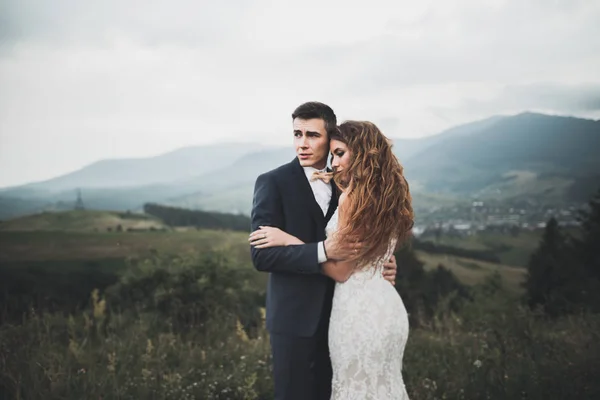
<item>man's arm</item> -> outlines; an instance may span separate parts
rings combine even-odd
[[[257,270],[265,272],[282,272],[304,274],[320,274],[321,270],[317,256],[317,242],[299,245],[258,249],[251,247],[252,262]],[[257,178],[254,190],[253,205],[251,216],[252,231],[256,230],[261,226],[273,226],[284,230],[284,223],[283,208],[281,196],[272,177],[267,174],[263,174]]]
[[[353,262],[336,261],[330,260],[322,264],[323,274],[331,278],[337,282],[343,282],[347,281],[352,274],[355,268],[355,263]]]

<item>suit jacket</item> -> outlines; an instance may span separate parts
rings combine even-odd
[[[322,273],[317,258],[317,242],[325,239],[325,227],[337,207],[338,201],[338,193],[332,182],[332,195],[328,211],[325,217],[315,198],[312,190],[298,159],[257,177],[255,185],[251,218],[252,231],[258,229],[260,225],[277,227],[303,241],[305,245],[298,245],[260,249],[251,248],[253,264],[257,270],[270,273],[267,290],[266,322],[268,331],[274,333],[306,337],[314,336],[322,318],[329,318],[333,293],[334,281]]]

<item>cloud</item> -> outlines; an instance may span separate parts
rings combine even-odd
[[[522,2],[508,2],[496,5],[492,3],[462,1],[463,7],[456,7],[456,1],[430,9],[416,21],[404,22],[389,21],[386,34],[348,45],[308,50],[314,57],[331,64],[340,59],[356,71],[355,84],[347,86],[350,93],[376,92],[382,89],[401,88],[409,86],[469,82],[519,83],[542,80],[579,81],[593,81],[598,79],[596,68],[600,63],[600,24],[595,23],[600,16],[600,3],[594,2],[556,2],[538,3],[530,1]]]
[[[189,1],[107,1],[86,3],[70,0],[39,2],[31,0],[0,0],[0,186],[51,177],[103,158],[149,156],[183,146],[227,140],[239,140],[283,144],[290,143],[290,112],[303,101],[320,100],[333,106],[340,119],[372,119],[391,137],[417,137],[436,133],[450,126],[495,114],[542,108],[550,112],[594,116],[597,110],[600,61],[600,3],[587,1],[496,0],[490,1],[459,0],[450,2],[373,0],[368,4],[355,0],[277,2],[265,0],[220,2]]]
[[[487,100],[465,99],[456,109],[482,114],[498,113],[499,109],[505,113],[515,113],[526,110],[567,115],[578,115],[594,119],[600,117],[600,84],[572,85],[565,85],[549,83],[538,83],[525,85],[508,85],[499,91],[496,96]],[[439,109],[441,113],[453,111],[450,109]]]
[[[122,36],[127,37],[146,46],[153,46],[165,43],[174,43],[191,46],[204,45],[214,45],[235,37],[236,30],[250,3],[243,1],[214,2],[182,0],[168,1],[150,0],[144,1],[138,0],[128,1],[108,0],[84,3],[76,0],[57,0],[50,2],[41,2],[33,0],[3,0],[2,8],[6,23],[2,31],[4,40],[11,42],[26,40],[42,41],[51,44],[78,44],[95,45],[110,44],[112,38]]]

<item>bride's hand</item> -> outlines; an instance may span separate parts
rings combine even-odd
[[[283,231],[278,228],[265,226],[260,226],[259,229],[251,233],[248,240],[251,246],[253,246],[258,249],[281,246],[287,246],[291,245],[304,244],[301,240]]]

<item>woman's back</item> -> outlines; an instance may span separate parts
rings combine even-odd
[[[402,300],[393,286],[383,278],[383,259],[373,265],[355,271],[345,283],[336,283],[329,329],[329,347],[333,370],[332,399],[350,400],[355,399],[408,399],[402,377],[402,360],[409,329],[407,313]],[[338,211],[334,215],[327,226],[327,236],[334,234],[338,226]],[[391,240],[387,256],[388,260],[394,252],[395,241]]]

